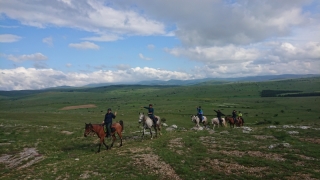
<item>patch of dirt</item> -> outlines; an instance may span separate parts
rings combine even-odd
[[[74,134],[72,133],[74,132],[65,131],[61,131],[61,133],[68,135]]]
[[[25,168],[30,166],[44,159],[44,157],[37,152],[36,148],[24,148],[23,151],[18,154],[14,155],[9,155],[5,154],[0,157],[0,163],[4,163],[5,164],[7,168],[16,168],[17,170]]]
[[[240,175],[244,173],[242,172],[247,172],[248,174],[253,175],[257,177],[263,177],[268,169],[270,168],[266,167],[248,167],[241,165],[237,163],[229,163],[220,161],[217,159],[213,159],[213,160],[208,158],[202,163],[205,164],[200,167],[200,171],[204,171],[211,170],[219,172],[222,172],[229,175],[229,174],[233,174]]]
[[[181,178],[179,177],[171,166],[160,159],[159,156],[151,152],[147,153],[149,154],[140,153],[142,154],[133,155],[132,157],[134,161],[133,163],[135,167],[136,167],[142,170],[143,172],[151,174],[155,174],[159,175],[159,179],[171,179],[180,180]],[[143,152],[147,149],[135,149],[134,152]]]
[[[70,110],[74,109],[87,108],[93,108],[98,107],[94,104],[88,104],[86,105],[71,106],[67,106],[60,109],[61,110]]]
[[[299,157],[305,160],[318,160],[312,157],[304,156],[306,155],[297,154]]]
[[[173,139],[169,141],[169,145],[168,145],[170,149],[171,150],[175,152],[180,155],[184,154],[189,150],[187,149],[182,150],[180,149],[176,149],[178,148],[182,148],[184,147],[184,143],[182,142],[182,138],[175,138],[177,139]]]
[[[296,173],[295,174],[291,176],[286,178],[288,180],[299,180],[303,179],[306,180],[319,180],[315,178],[311,178],[310,176],[312,175],[308,174]]]
[[[316,144],[320,144],[320,138],[299,138],[300,141],[305,141],[310,142]]]
[[[88,179],[92,176],[89,175],[92,174],[96,176],[100,175],[99,174],[98,172],[86,171],[84,173],[80,175],[80,179]]]

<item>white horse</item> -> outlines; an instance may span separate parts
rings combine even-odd
[[[212,124],[213,130],[216,125],[219,127],[220,125],[219,119],[218,118],[214,118],[210,121],[212,121]],[[227,125],[225,119],[226,118],[221,118],[222,122],[222,126],[227,127]]]
[[[196,127],[199,127],[200,120],[198,116],[196,115],[191,115],[191,121],[195,123],[196,123]],[[208,123],[207,120],[206,116],[203,116],[202,124],[205,126],[207,126]]]
[[[161,135],[161,120],[159,116],[156,116],[154,117],[158,119],[156,125],[154,125],[152,119],[148,117],[150,116],[144,115],[144,113],[139,113],[139,123],[142,123],[143,127],[143,132],[142,137],[144,137],[145,131],[147,129],[151,130],[150,131],[151,139],[153,138],[152,129],[152,127],[154,127],[156,136],[157,138],[158,132],[159,130],[159,135]]]

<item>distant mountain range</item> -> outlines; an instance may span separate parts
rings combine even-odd
[[[255,82],[270,81],[274,80],[295,79],[301,78],[316,77],[320,77],[320,74],[304,74],[300,75],[294,74],[285,74],[281,75],[276,75],[254,76],[243,77],[233,78],[206,78],[202,79],[184,80],[176,80],[174,79],[166,81],[157,80],[143,81],[131,83],[107,83],[89,84],[82,87],[98,87],[114,85],[165,85],[178,86],[182,86],[193,85],[208,82],[215,84],[220,84],[232,82]]]

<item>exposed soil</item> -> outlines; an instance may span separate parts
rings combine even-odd
[[[320,144],[320,139],[314,138],[299,138],[299,140],[304,141],[310,142],[316,144]]]
[[[182,138],[178,138],[170,140],[168,145],[171,151],[172,150],[174,152],[175,152],[180,155],[184,154],[189,150],[187,149],[183,149],[182,151],[183,146],[184,148],[184,143],[182,142]]]
[[[134,160],[133,165],[148,174],[155,174],[159,175],[159,179],[169,179],[180,180],[181,178],[179,177],[171,166],[160,159],[160,157],[152,152],[147,153],[143,153],[141,152],[145,152],[146,149],[131,149],[131,152],[136,153],[136,152],[140,152],[140,154],[136,154],[132,156],[133,160]]]
[[[94,104],[88,104],[86,105],[71,106],[67,106],[60,109],[61,110],[70,110],[74,109],[87,108],[93,108],[98,107]]]
[[[23,151],[15,155],[11,155],[3,154],[0,158],[0,163],[4,163],[5,164],[7,168],[11,168],[22,169],[30,166],[44,159],[44,157],[37,152],[36,148],[24,148]]]
[[[209,158],[205,160],[204,161],[203,163],[204,165],[200,167],[200,171],[205,171],[210,170],[218,172],[222,172],[229,175],[232,174],[240,175],[244,173],[249,173],[247,174],[253,175],[257,177],[263,177],[267,171],[268,167],[248,167],[241,165],[240,165],[237,163],[232,163],[220,161],[217,159],[209,159]]]

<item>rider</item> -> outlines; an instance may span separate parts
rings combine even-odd
[[[154,109],[152,105],[153,104],[149,104],[149,107],[145,107],[143,108],[148,109],[148,115],[152,120],[154,124],[155,127],[156,125],[157,119],[155,118],[154,113]]]
[[[106,114],[105,115],[104,121],[102,122],[106,127],[106,137],[112,136],[111,135],[111,131],[112,119],[116,118],[116,116],[117,112],[116,111],[113,115],[111,108],[108,108],[108,110]]]
[[[197,109],[197,116],[199,117],[200,121],[201,122],[202,122],[203,116],[203,109],[202,111],[201,106],[198,106]]]
[[[217,110],[213,110],[217,113],[217,117],[219,121],[220,125],[222,125],[222,121],[221,116],[225,116],[220,110],[216,111]]]
[[[237,115],[237,114],[235,110],[233,110],[232,115],[233,118],[236,123],[237,121],[237,117],[236,119]]]
[[[238,119],[242,119],[243,124],[244,123],[244,119],[243,119],[241,111],[239,111],[238,115]]]

